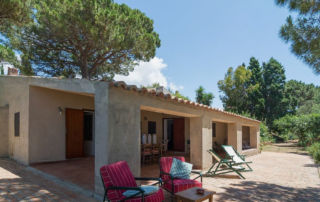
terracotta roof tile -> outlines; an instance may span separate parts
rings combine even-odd
[[[220,112],[229,115],[241,118],[260,123],[260,121],[250,118],[234,113],[225,111],[220,109],[211,107],[206,105],[200,104],[192,101],[186,100],[173,96],[170,94],[165,94],[162,92],[158,93],[154,90],[145,88],[146,87],[139,88],[135,85],[127,85],[125,82],[121,81],[112,81],[114,82],[110,82],[109,86],[111,87],[115,87],[119,88],[120,87],[126,90],[133,91],[134,91],[145,94],[146,93],[153,96],[161,97],[165,99],[171,100],[176,102],[194,106],[205,109]]]

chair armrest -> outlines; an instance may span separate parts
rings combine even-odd
[[[155,183],[151,185],[157,185],[158,184],[162,185],[162,179],[160,178],[144,177],[135,177],[135,180],[142,181],[158,181]]]
[[[203,174],[199,171],[193,170],[192,169],[191,173],[201,175]]]
[[[194,178],[194,180],[198,179],[199,177],[202,184],[202,176],[203,176],[201,172],[193,170],[190,172],[198,175],[198,176]]]
[[[160,176],[163,175],[167,175],[171,178],[169,179],[173,179],[173,176],[169,173],[165,173],[167,172],[160,171]]]
[[[108,187],[105,191],[105,195],[107,195],[107,192],[110,190],[134,190],[138,191],[137,193],[125,198],[122,200],[120,201],[124,201],[139,195],[140,193],[141,195],[141,197],[144,198],[144,192],[145,192],[142,188],[138,187]]]

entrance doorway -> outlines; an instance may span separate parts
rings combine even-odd
[[[66,158],[70,159],[71,158],[80,158],[86,156],[94,156],[94,111],[88,111],[76,109],[66,109]]]
[[[164,142],[167,142],[167,150],[172,151],[185,152],[185,130],[184,132],[185,126],[185,122],[184,118],[165,118],[164,120],[163,129],[164,133],[163,138]]]

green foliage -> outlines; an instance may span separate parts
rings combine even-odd
[[[320,142],[316,142],[314,143],[310,146],[307,149],[308,152],[310,153],[317,163],[320,163]]]
[[[275,119],[278,119],[286,113],[286,107],[283,101],[284,96],[285,80],[286,79],[285,75],[285,71],[282,65],[278,61],[272,58],[267,63],[263,63],[263,80],[262,93],[264,97],[265,104],[265,108],[263,113],[266,121],[266,124],[270,127]]]
[[[17,66],[19,65],[17,64],[19,64],[16,56],[15,55],[15,54],[13,50],[7,46],[1,45],[0,43],[0,61],[5,61],[12,64],[12,65]]]
[[[260,125],[260,134],[261,140],[260,140],[262,143],[267,142],[274,142],[274,140],[268,128],[265,123],[261,122]]]
[[[35,75],[35,74],[32,67],[30,60],[28,56],[24,54],[24,55],[21,56],[21,64],[19,65],[20,73],[20,74],[28,76],[32,76]]]
[[[286,112],[287,106],[283,99],[285,80],[284,68],[282,66],[278,61],[272,58],[267,63],[263,63],[262,68],[261,68],[257,59],[251,57],[249,65],[247,68],[243,65],[239,66],[234,72],[232,68],[229,68],[223,80],[218,81],[218,87],[224,94],[220,97],[223,103],[225,110],[242,114],[249,113],[251,117],[255,117],[261,120],[265,120],[268,127],[271,127],[273,120],[283,116]]]
[[[251,56],[248,68],[251,72],[251,76],[248,80],[247,82],[248,90],[248,97],[249,109],[251,116],[254,116],[259,119],[263,119],[263,113],[265,101],[262,92],[262,86],[263,82],[262,75],[262,69],[257,59]]]
[[[214,95],[211,93],[206,93],[204,88],[201,85],[196,91],[196,102],[198,102],[198,103],[210,106],[211,105],[213,98],[214,100]]]
[[[75,0],[71,1],[67,0],[50,0],[46,1],[38,1],[35,5],[34,22],[16,30],[15,34],[10,37],[12,44],[19,50],[27,55],[34,68],[35,73],[39,73],[51,76],[61,76],[74,77],[77,73],[86,79],[111,79],[116,74],[120,74],[127,75],[130,70],[131,72],[138,61],[148,61],[155,56],[156,48],[160,46],[160,40],[158,35],[154,30],[153,25],[153,21],[140,11],[136,9],[131,9],[127,5],[114,3],[112,0]]]
[[[190,100],[190,98],[181,94],[180,92],[176,90],[173,94],[174,96],[185,100]]]
[[[314,85],[312,84],[306,84],[300,81],[292,80],[289,81],[285,83],[285,102],[287,102],[288,109],[288,113],[292,114],[296,114],[297,110],[299,110],[301,106],[308,105],[313,102],[314,96],[315,98],[316,89]]]
[[[299,13],[295,19],[291,16],[288,17],[285,24],[281,27],[280,34],[281,38],[286,42],[291,44],[291,50],[297,57],[301,59],[306,63],[310,65],[317,74],[320,74],[320,10],[320,1],[316,0],[310,0],[306,1],[298,0],[276,0],[277,4],[283,6],[288,6],[289,10]]]
[[[315,142],[320,141],[320,130],[319,126],[320,122],[320,114],[311,114],[307,115],[298,115],[300,116],[288,115],[283,117],[279,119],[274,121],[274,125],[275,129],[279,134],[282,137],[288,137],[289,139],[293,139],[297,137],[299,141],[299,144],[304,146],[309,145],[310,145]]]
[[[246,69],[246,67],[242,65],[243,66],[238,66],[234,72],[232,67],[229,68],[223,80],[218,81],[218,86],[219,90],[223,92],[223,95],[219,97],[222,100],[223,104],[225,110],[230,111],[237,113],[241,113],[240,114],[248,112],[248,90],[247,92],[248,86],[248,81],[251,75],[251,71]]]
[[[186,100],[190,100],[188,97],[183,95],[178,91],[176,90],[174,93],[172,90],[168,89],[168,90],[170,93],[172,95],[179,98]],[[142,84],[141,88],[144,88],[142,87],[150,89],[151,88],[157,88],[161,87],[160,83],[154,83],[152,84],[147,86],[143,86]]]
[[[0,67],[0,75],[4,75],[4,69],[2,64]]]
[[[31,6],[32,1],[30,0],[0,0],[0,32],[3,34],[7,34],[12,26],[21,26],[31,20]]]

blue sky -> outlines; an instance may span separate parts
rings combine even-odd
[[[223,79],[228,67],[236,67],[244,62],[248,64],[249,58],[253,56],[260,61],[267,61],[270,57],[274,57],[285,67],[287,80],[294,79],[309,83],[320,84],[319,77],[314,74],[311,69],[290,52],[290,46],[282,41],[279,37],[279,30],[289,13],[288,9],[276,6],[273,0],[247,0],[243,1],[235,0],[202,0],[198,1],[192,0],[163,0],[159,1],[145,0],[115,0],[119,3],[124,3],[143,12],[154,21],[155,30],[160,34],[161,46],[157,51],[156,58],[149,63],[141,63],[136,73],[129,76],[131,78],[118,77],[117,79],[136,84],[142,84],[159,80],[163,84],[174,89],[178,89],[183,94],[194,100],[196,88],[200,85],[215,95],[212,106],[222,108],[222,104],[219,97],[220,93],[217,84],[218,80]]]

